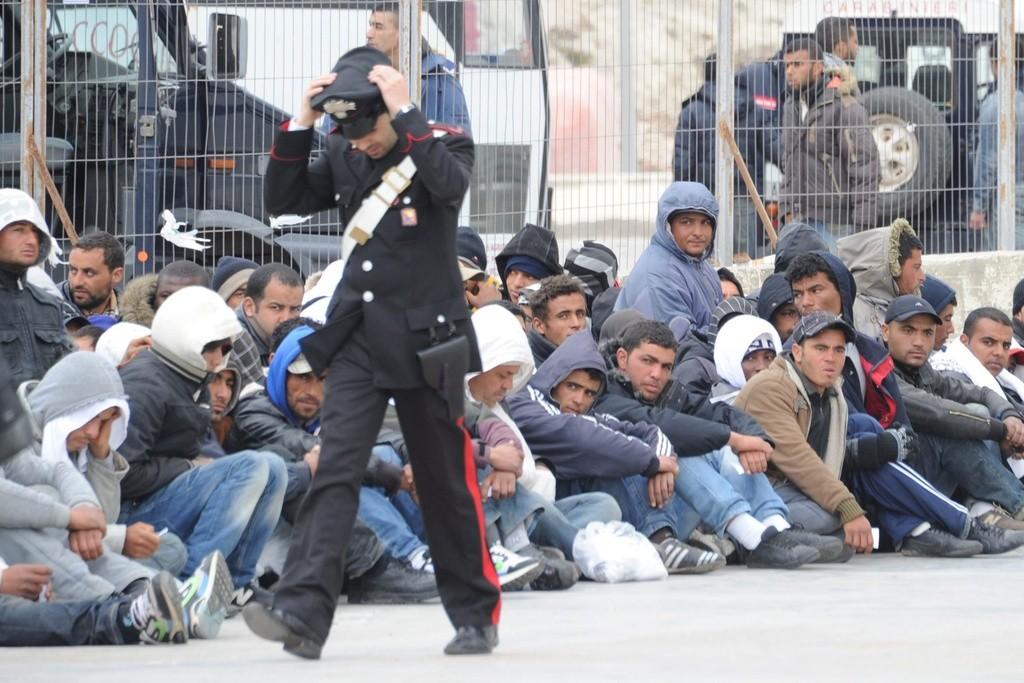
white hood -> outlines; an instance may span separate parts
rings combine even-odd
[[[719,332],[715,343],[714,354],[716,369],[720,378],[737,389],[743,388],[747,382],[742,367],[742,362],[751,344],[756,340],[763,337],[772,344],[777,354],[781,353],[782,343],[777,331],[769,322],[752,315],[740,315],[730,318]]]
[[[102,333],[96,344],[95,352],[106,358],[116,367],[120,365],[132,341],[151,335],[150,329],[144,326],[129,322],[121,322],[112,326]]]
[[[513,381],[513,387],[510,393],[515,393],[524,388],[534,371],[534,361],[527,337],[518,319],[511,313],[498,305],[480,307],[471,317],[478,343],[483,371],[488,371],[499,366],[514,363],[520,365]],[[479,373],[469,373],[467,380],[474,376]]]
[[[502,365],[515,364],[519,366],[514,378],[511,393],[517,392],[526,386],[534,371],[534,361],[525,332],[517,319],[512,313],[497,305],[488,305],[477,310],[471,317],[478,344],[483,372]],[[519,429],[501,405],[483,406],[480,419],[497,418],[507,425],[516,435],[522,447],[524,458],[522,470],[518,483],[549,501],[553,501],[555,496],[555,480],[553,474],[545,469],[538,470],[526,441]],[[479,373],[471,373],[466,376],[466,399],[478,404],[469,392],[468,381]]]
[[[191,286],[175,292],[161,305],[154,317],[151,331],[153,343],[153,351],[178,372],[201,382],[208,374],[202,349],[211,342],[224,339],[235,339],[243,330],[235,314],[217,293],[205,287]],[[227,366],[227,356],[224,363],[217,371]]]
[[[58,265],[61,252],[60,248],[52,237],[45,220],[37,205],[31,196],[19,189],[9,188],[0,189],[0,231],[12,224],[18,222],[27,222],[33,225],[40,234],[40,244],[38,260],[32,265],[39,266],[44,262],[48,262],[52,266]]]

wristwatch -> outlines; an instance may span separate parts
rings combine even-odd
[[[405,105],[399,109],[396,116],[400,116],[406,114],[412,110],[416,109],[416,105],[410,102]]]

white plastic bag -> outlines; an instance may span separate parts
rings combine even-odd
[[[573,557],[584,576],[595,581],[611,583],[634,581],[660,580],[667,578],[668,574],[657,550],[651,542],[627,523],[617,521],[608,523],[592,522],[577,534],[573,546]]]

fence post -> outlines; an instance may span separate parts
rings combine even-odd
[[[715,253],[720,264],[726,266],[732,265],[734,244],[733,233],[734,159],[724,139],[716,132],[723,122],[732,127],[734,119],[734,104],[733,23],[733,0],[720,0],[718,20],[718,50],[716,56],[716,121],[715,140],[716,169],[715,178],[717,200],[719,205],[719,213],[716,236]]]
[[[621,73],[620,111],[621,155],[621,171],[627,173],[635,173],[637,168],[637,140],[636,107],[633,53],[633,43],[632,0],[620,0],[619,9],[619,28]]]
[[[46,151],[46,73],[47,51],[46,0],[24,0],[21,5],[21,110],[21,145],[24,150],[20,181],[21,189],[31,195],[40,207],[45,207],[45,190],[42,183],[38,182],[35,165],[29,158],[29,145],[34,138],[40,146],[44,162]]]
[[[421,0],[403,0],[399,7],[400,44],[399,49],[400,70],[407,78],[412,102],[418,106],[421,100],[420,92],[421,86],[421,48],[422,34],[420,25],[421,15]]]
[[[1001,0],[999,12],[999,26],[998,43],[999,47],[997,83],[999,112],[998,131],[997,183],[998,219],[998,249],[1002,251],[1015,249],[1015,196],[1016,192],[1015,167],[1016,152],[1015,145],[1017,125],[1015,107],[1016,84],[1015,63],[1016,42],[1015,29],[1015,0]]]

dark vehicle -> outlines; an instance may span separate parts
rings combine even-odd
[[[339,257],[341,229],[334,214],[286,218],[273,228],[263,206],[263,176],[274,134],[298,99],[274,104],[244,87],[250,50],[261,56],[267,45],[253,43],[253,21],[264,31],[283,31],[257,10],[292,11],[293,4],[272,0],[227,3],[217,0],[203,2],[205,25],[198,25],[194,4],[179,0],[80,2],[50,3],[46,55],[46,158],[78,232],[102,229],[122,237],[129,250],[131,272],[153,271],[172,259],[187,258],[209,266],[224,253],[287,263],[308,274]],[[424,16],[435,40],[445,43],[456,63],[489,71],[488,87],[510,70],[544,73],[544,47],[536,0],[518,0],[520,31],[526,35],[528,61],[519,58],[513,66],[473,49],[470,37],[479,42],[480,30],[462,1],[428,2]],[[489,171],[475,178],[466,202],[468,210],[476,196],[484,206],[481,182],[514,188],[500,199],[506,211],[532,221],[542,212],[547,150],[508,144],[520,138],[510,131],[508,139],[484,140],[479,166]],[[18,186],[20,169],[21,79],[20,2],[2,2],[0,173],[3,186]],[[324,48],[331,56],[311,65],[284,64],[278,72],[257,74],[256,81],[292,81],[302,89],[310,77],[327,70],[346,45],[360,44],[371,2],[336,0],[317,4],[322,28],[338,29],[338,42]],[[167,210],[180,230],[209,241],[207,250],[196,250],[159,237]],[[47,214],[55,235],[61,236],[60,223],[51,211]],[[495,169],[513,168],[518,177],[495,176]],[[538,97],[547,121],[546,82]],[[473,94],[464,73],[462,81],[472,112]],[[489,130],[482,114],[474,133]],[[513,165],[500,153],[504,150],[521,161]],[[194,37],[205,29],[205,46]]]

